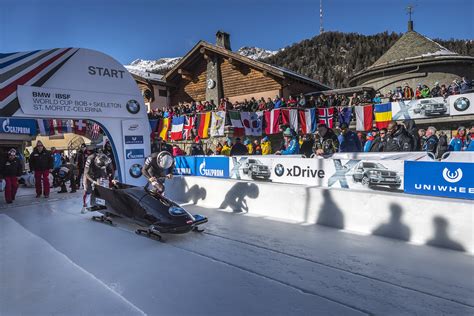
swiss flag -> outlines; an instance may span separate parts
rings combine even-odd
[[[86,124],[85,120],[76,120],[78,121],[74,121],[74,133],[80,135],[85,135],[86,133],[86,128],[87,124]]]

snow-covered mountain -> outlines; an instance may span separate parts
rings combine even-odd
[[[271,51],[256,47],[249,47],[245,46],[241,48],[236,52],[239,54],[255,60],[267,58],[272,56],[279,52],[280,51]]]
[[[173,67],[180,61],[182,57],[176,57],[172,58],[162,58],[155,60],[147,60],[139,59],[135,60],[129,65],[124,66],[131,72],[138,74],[144,73],[148,72],[148,73],[152,72],[153,73],[164,74]],[[239,54],[255,60],[258,59],[263,59],[275,55],[279,51],[274,51],[266,50],[261,48],[253,47],[242,47],[236,52]]]

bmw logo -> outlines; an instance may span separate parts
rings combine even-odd
[[[127,110],[132,114],[137,114],[140,110],[140,104],[135,100],[129,100],[126,105]]]
[[[284,170],[285,170],[282,164],[278,164],[276,165],[274,170],[276,175],[280,177],[284,174]]]
[[[130,167],[129,171],[130,175],[134,178],[138,178],[142,176],[142,166],[139,164],[134,164]]]
[[[461,112],[466,111],[469,107],[470,106],[470,102],[468,98],[464,97],[460,97],[454,101],[454,107],[457,111]]]

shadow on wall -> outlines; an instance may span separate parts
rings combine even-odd
[[[392,203],[390,206],[390,210],[391,214],[389,222],[381,225],[372,232],[373,235],[377,235],[391,238],[400,239],[405,241],[409,241],[411,236],[411,232],[409,227],[403,223],[401,219],[403,212],[402,208],[398,204]]]
[[[170,185],[170,190],[167,190],[167,192],[171,198],[181,202],[191,202],[196,205],[199,200],[204,200],[207,194],[206,189],[202,188],[197,185],[193,185],[190,189],[188,186],[185,178],[181,177],[175,177],[172,181],[172,185]]]
[[[239,213],[244,212],[249,212],[249,206],[248,208],[246,197],[254,199],[259,196],[259,189],[257,185],[253,183],[247,182],[237,182],[227,193],[224,200],[221,204],[219,208],[224,209],[229,208],[233,210],[233,212]]]
[[[426,242],[427,245],[451,249],[461,251],[467,250],[459,243],[451,239],[448,235],[448,228],[449,224],[447,220],[442,217],[438,216],[433,218],[433,223],[435,231],[434,237]]]
[[[323,198],[324,200],[322,205],[316,222],[317,224],[331,227],[340,229],[344,229],[344,216],[341,210],[338,206],[334,201],[331,195],[330,190],[325,189],[323,192]]]

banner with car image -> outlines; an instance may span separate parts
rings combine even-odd
[[[448,100],[441,97],[437,97],[435,98],[427,98],[421,99],[392,102],[392,116],[393,120],[417,119],[436,118],[436,117],[449,116],[450,112],[450,108],[448,102]]]
[[[298,184],[313,186],[363,190],[403,192],[403,160],[384,161],[376,160],[346,159],[318,159],[294,158],[290,159],[285,157],[242,156],[229,158],[229,176],[233,179],[252,181],[263,181],[279,183]]]

